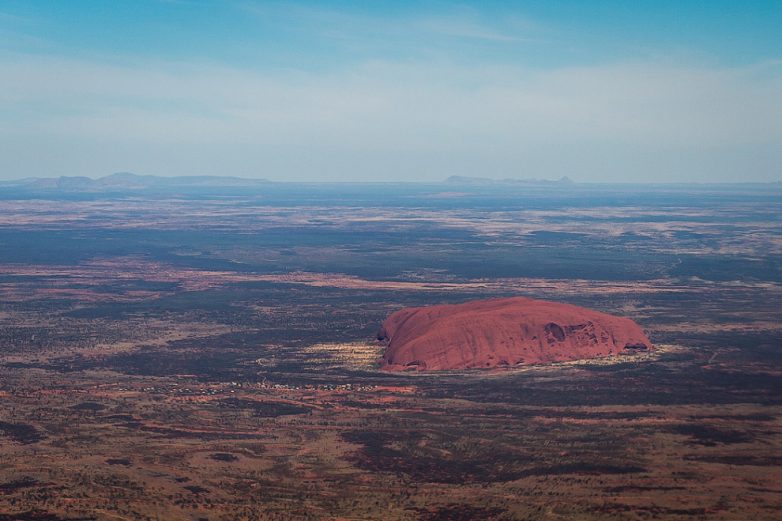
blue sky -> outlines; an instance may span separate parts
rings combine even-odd
[[[347,181],[438,180],[451,175],[555,178],[566,174],[577,181],[777,181],[782,174],[782,2],[665,1],[373,2],[326,1],[270,2],[254,0],[20,1],[0,1],[0,178],[70,175],[100,176],[123,170],[162,175],[235,175],[283,180]]]

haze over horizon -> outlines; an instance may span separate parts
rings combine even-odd
[[[296,2],[161,0],[129,2],[9,0],[0,5],[0,179],[69,176],[101,177],[120,170],[163,176],[218,175],[298,181],[440,181],[452,175],[498,178],[570,178],[578,182],[767,182],[782,179],[782,3],[768,0],[740,6],[732,2],[665,1],[631,6],[622,2],[422,2],[364,3],[347,1]]]

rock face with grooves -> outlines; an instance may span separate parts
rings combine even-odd
[[[442,305],[403,309],[392,314],[384,321],[377,338],[388,343],[380,365],[386,370],[448,370],[533,364],[598,357],[623,352],[627,353],[649,350],[653,346],[636,323],[631,320],[571,305],[519,297],[474,301],[453,305]]]

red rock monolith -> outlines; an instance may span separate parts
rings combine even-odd
[[[572,305],[520,297],[472,301],[454,305],[441,305],[402,309],[388,316],[378,333],[378,339],[388,342],[381,361],[381,367],[388,370],[449,370],[537,364],[590,358],[649,350],[653,346],[637,324],[631,320]]]

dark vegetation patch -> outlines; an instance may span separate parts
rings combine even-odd
[[[11,310],[3,309],[3,311],[30,313],[37,317],[46,317],[42,320],[36,320],[37,325],[12,325],[4,324],[0,329],[0,344],[3,348],[3,353],[25,353],[43,350],[55,350],[60,347],[71,347],[75,345],[83,345],[91,343],[101,334],[106,341],[117,341],[123,338],[125,331],[119,328],[115,329],[109,329],[103,324],[87,321],[57,320],[55,317],[64,310],[70,309],[73,303],[46,297],[48,292],[44,291],[39,299],[18,303],[13,303]],[[21,290],[27,292],[34,292],[35,288]],[[0,301],[0,308],[4,307]]]
[[[461,414],[470,415],[477,417],[498,416],[506,416],[510,418],[520,419],[540,417],[560,419],[613,420],[631,420],[656,416],[656,412],[650,411],[605,411],[560,409],[529,407],[531,408],[509,407],[488,405],[484,407],[466,407],[459,410]],[[431,412],[436,412],[439,410],[432,407]],[[430,409],[424,408],[424,410],[430,411]]]
[[[705,361],[712,355],[707,352],[702,362],[692,352],[680,360],[598,366],[583,366],[579,371],[563,369],[568,378],[537,377],[526,374],[510,374],[506,377],[469,379],[444,375],[437,381],[421,381],[419,386],[428,396],[440,398],[461,398],[480,403],[503,403],[524,406],[556,406],[560,407],[626,405],[738,404],[749,403],[764,405],[782,405],[778,375],[770,371],[744,370],[748,364],[774,364],[774,357],[765,357],[766,351],[756,349],[757,344],[751,344],[744,350],[735,352],[740,358],[731,362],[731,368],[706,366]]]
[[[86,411],[97,412],[106,409],[106,406],[102,404],[94,402],[82,402],[70,407],[72,410],[81,411]]]
[[[689,417],[690,419],[697,420],[715,420],[738,421],[761,422],[775,421],[775,417],[771,415],[762,413],[753,413],[751,414],[722,414],[700,415],[694,415]]]
[[[132,464],[131,463],[130,459],[126,458],[110,458],[106,460],[107,465],[112,465],[129,466]]]
[[[487,460],[477,461],[463,457],[459,458],[451,458],[439,457],[431,453],[422,453],[413,450],[424,435],[408,431],[401,434],[392,432],[370,431],[351,431],[340,435],[346,441],[363,446],[349,458],[351,462],[360,468],[374,472],[389,472],[401,475],[406,475],[412,480],[422,482],[433,482],[454,484],[461,483],[511,481],[518,478],[516,469],[511,470],[500,468],[494,469],[493,463]],[[393,442],[404,444],[408,451],[390,447]]]
[[[216,461],[225,462],[233,462],[238,460],[239,458],[233,454],[229,453],[214,453],[210,455],[210,458]]]
[[[5,513],[0,513],[0,521],[95,521],[96,517],[62,517],[58,515],[41,510],[31,510],[29,511],[11,514]]]
[[[130,422],[136,420],[132,415],[128,414],[113,414],[101,418],[117,422]]]
[[[683,516],[689,517],[696,516],[704,516],[708,513],[706,508],[671,508],[659,506],[652,506],[632,504],[614,503],[607,503],[605,502],[599,505],[590,506],[591,511],[605,514],[632,513],[633,517],[639,516],[641,512],[649,516],[653,519],[662,515]]]
[[[717,361],[722,363],[727,362],[734,366],[739,366],[744,363],[752,361],[764,361],[768,363],[782,363],[782,332],[777,330],[769,331],[765,330],[747,331],[722,331],[707,333],[684,331],[673,333],[657,334],[664,343],[672,343],[694,347],[689,353],[694,356],[701,355],[701,361],[704,365],[714,352],[718,352]],[[721,309],[717,308],[712,310],[704,310],[703,314],[713,321]],[[733,305],[750,307],[753,303],[742,300]],[[776,302],[770,300],[768,305],[774,307],[782,307],[782,301]],[[778,318],[778,312],[774,311],[773,318]],[[724,299],[731,301],[731,297],[727,294]],[[678,313],[678,305],[671,313]],[[689,303],[681,303],[682,309]],[[693,306],[698,304],[693,302]]]
[[[198,431],[193,431],[171,427],[165,427],[149,426],[137,423],[122,425],[126,427],[161,435],[168,438],[173,438],[196,439],[204,441],[223,440],[227,439],[234,440],[256,439],[258,435],[247,433],[238,433],[215,431],[206,432]]]
[[[268,418],[289,415],[303,414],[311,412],[310,408],[298,405],[280,402],[256,401],[256,400],[233,398],[228,398],[217,402],[223,407],[234,409],[252,410],[255,417],[263,417]]]
[[[782,456],[765,456],[729,454],[731,455],[686,455],[683,459],[687,461],[693,461],[707,463],[712,463],[728,465],[745,466],[772,467],[782,467]]]
[[[237,440],[253,440],[257,438],[256,434],[215,431],[206,431],[188,430],[184,428],[153,426],[155,425],[147,425],[130,415],[114,415],[116,422],[116,426],[124,428],[157,434],[169,438],[173,438],[196,439],[204,441],[209,441],[226,439]]]
[[[744,443],[752,441],[753,437],[745,432],[735,430],[721,429],[712,426],[699,424],[680,424],[672,427],[670,432],[690,437],[693,443],[708,446],[714,446],[718,444],[729,444]]]
[[[630,485],[622,485],[624,486],[608,487],[604,488],[603,490],[608,493],[642,492],[651,491],[651,492],[660,491],[686,490],[686,487],[680,486],[652,486]]]
[[[66,316],[77,319],[125,319],[131,316],[151,316],[172,318],[179,314],[188,313],[196,313],[229,323],[235,323],[248,320],[252,317],[252,313],[242,304],[247,296],[234,290],[232,299],[231,292],[223,289],[201,291],[181,292],[145,300],[130,302],[104,302],[81,307],[68,312]]]
[[[155,376],[194,375],[214,380],[230,380],[238,377],[237,366],[248,359],[247,355],[229,350],[205,350],[196,352],[181,350],[163,350],[150,348],[128,353],[121,353],[107,357],[102,361],[84,361],[88,366],[90,364],[128,374]],[[80,370],[85,370],[85,365],[78,362],[74,365]]]
[[[14,492],[18,490],[23,489],[34,487],[40,484],[40,482],[34,478],[25,476],[5,483],[0,484],[0,493],[8,494]]]
[[[782,282],[782,260],[780,256],[770,255],[764,259],[751,258],[735,255],[681,255],[679,263],[670,271],[671,275],[687,277],[696,276],[702,279],[718,281],[745,280],[753,280]]]
[[[504,448],[499,444],[471,450],[460,449],[458,443],[453,443],[447,452],[442,450],[442,442],[422,445],[417,443],[426,437],[423,432],[351,431],[340,435],[346,441],[363,446],[350,457],[351,462],[360,468],[374,472],[387,472],[404,475],[415,481],[455,484],[505,482],[532,476],[575,474],[626,474],[644,472],[644,468],[633,465],[615,464],[592,461],[546,464],[545,460],[536,460]]]
[[[45,436],[37,429],[31,425],[23,423],[13,423],[0,421],[0,432],[14,441],[23,444],[29,444],[36,443],[44,439]]]
[[[488,520],[492,519],[506,512],[506,510],[501,508],[487,508],[466,504],[457,504],[455,503],[433,509],[415,509],[419,516],[418,519],[422,521],[461,521]]]
[[[113,294],[134,291],[165,292],[169,292],[177,290],[180,285],[176,282],[172,282],[138,279],[113,280],[111,284],[99,285],[94,285],[88,286],[92,291]]]
[[[558,475],[575,474],[579,475],[632,474],[646,472],[645,468],[634,465],[621,465],[597,463],[585,461],[558,465],[534,467],[527,469],[521,473],[519,477],[537,476]]]
[[[194,494],[202,494],[207,493],[210,491],[209,490],[203,487],[195,485],[187,485],[189,486],[184,486],[183,488]]]
[[[1,365],[6,368],[11,369],[51,369],[50,365],[37,363],[13,362],[8,362]]]
[[[533,415],[538,415],[550,418],[594,419],[611,420],[630,420],[654,416],[656,413],[649,411],[585,411],[563,410],[546,409],[537,412],[532,411]]]

